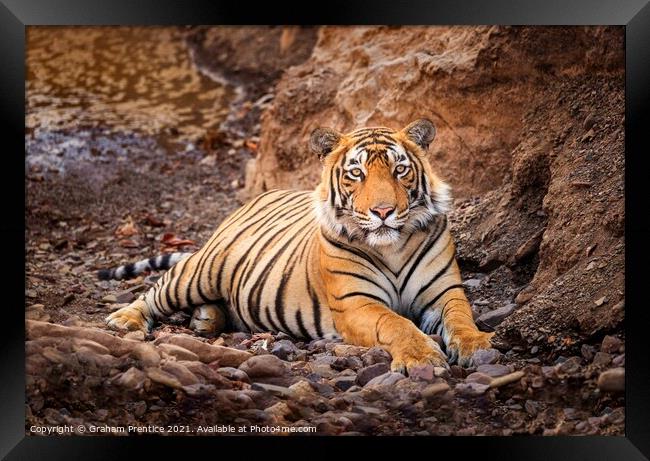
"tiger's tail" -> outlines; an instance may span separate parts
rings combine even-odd
[[[194,253],[174,252],[145,259],[132,263],[109,269],[102,269],[98,271],[97,275],[100,280],[109,280],[113,279],[118,280],[132,278],[146,271],[155,270],[166,270],[185,258]]]

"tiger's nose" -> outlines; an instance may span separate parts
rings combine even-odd
[[[374,207],[370,209],[371,212],[376,215],[380,217],[382,220],[387,218],[390,214],[394,212],[395,208],[394,207],[386,206],[377,206],[379,207]]]

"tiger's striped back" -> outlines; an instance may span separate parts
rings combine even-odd
[[[337,336],[327,305],[322,284],[318,275],[318,253],[314,251],[318,244],[318,231],[313,210],[313,191],[304,192],[275,190],[259,196],[222,223],[205,246],[190,257],[179,262],[158,281],[160,292],[151,291],[148,300],[157,315],[162,317],[168,314],[179,299],[189,300],[188,306],[223,300],[227,302],[229,317],[235,328],[246,331],[283,331],[297,337],[313,338]],[[177,283],[168,284],[168,279],[177,278]]]

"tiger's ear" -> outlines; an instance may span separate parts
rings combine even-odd
[[[333,150],[334,150],[341,140],[341,134],[330,128],[319,127],[312,132],[310,138],[310,148],[312,152],[318,155],[319,159],[322,159]]]
[[[427,150],[430,144],[433,140],[435,138],[436,130],[432,122],[427,119],[418,119],[410,124],[402,130],[407,138],[425,150]]]

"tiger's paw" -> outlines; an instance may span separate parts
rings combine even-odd
[[[444,353],[437,342],[425,335],[422,341],[409,341],[396,350],[391,351],[393,358],[391,365],[391,371],[397,372],[408,375],[413,368],[429,365],[450,369]]]
[[[490,338],[494,335],[494,332],[483,332],[476,330],[466,330],[468,331],[457,332],[452,335],[447,346],[447,352],[449,356],[450,363],[457,362],[459,366],[464,367],[472,366],[472,357],[475,351],[482,349],[489,349],[491,346]]]
[[[212,337],[218,335],[225,329],[226,323],[226,318],[222,309],[214,305],[206,305],[195,307],[189,326],[189,327],[201,336]]]
[[[146,318],[141,309],[133,305],[129,305],[114,312],[106,318],[107,325],[111,327],[122,330],[141,330],[148,333],[153,325],[153,319]]]

